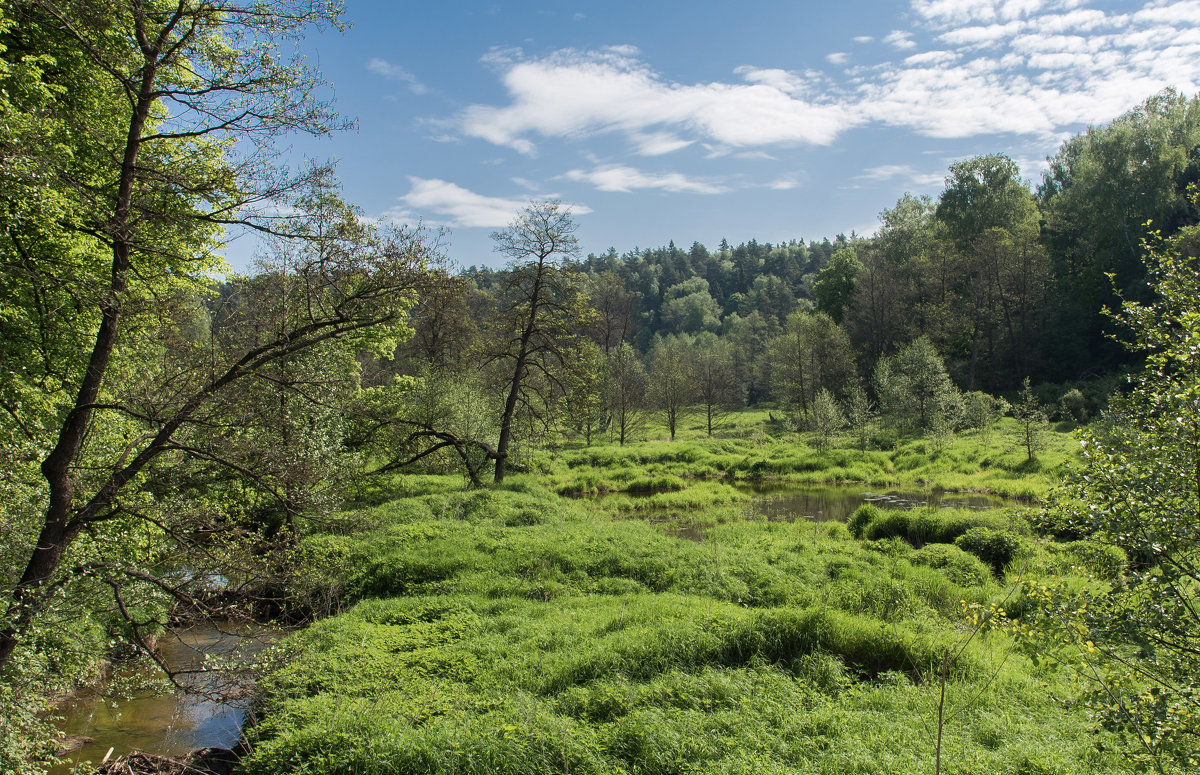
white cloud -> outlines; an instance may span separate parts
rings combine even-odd
[[[632,133],[631,138],[637,146],[637,152],[642,155],[649,156],[656,156],[668,154],[691,145],[695,141],[682,139],[675,135],[667,132],[656,132],[646,134]]]
[[[656,174],[643,172],[631,167],[619,165],[603,165],[587,171],[577,169],[569,171],[562,176],[568,180],[590,183],[601,191],[618,192],[628,192],[645,189],[658,189],[675,192],[706,194],[718,194],[727,191],[726,187],[673,172]]]
[[[872,36],[865,36],[857,36],[852,39],[856,42],[862,44],[873,42],[876,39]]]
[[[1030,54],[1035,53],[1088,53],[1098,48],[1099,41],[1076,35],[1050,35],[1037,33],[1020,36],[1012,41],[1012,46],[1017,52]]]
[[[904,61],[904,64],[910,67],[924,67],[934,65],[941,65],[950,63],[960,59],[960,55],[954,52],[948,51],[927,51],[907,57]]]
[[[1045,15],[1036,20],[1037,28],[1045,32],[1052,33],[1066,32],[1074,30],[1089,32],[1100,28],[1125,26],[1129,20],[1127,16],[1121,15],[1108,15],[1101,11],[1093,9],[1079,9],[1065,13]]]
[[[802,75],[791,71],[777,68],[758,68],[750,66],[740,66],[733,71],[747,82],[768,86],[790,96],[801,96],[806,93],[815,91],[813,80],[820,77],[819,73],[807,73]]]
[[[632,46],[615,46],[592,51],[570,49],[535,58],[514,49],[492,51],[485,60],[497,69],[508,98],[499,105],[470,105],[453,122],[459,134],[531,154],[543,140],[581,141],[600,134],[623,137],[636,155],[661,156],[696,147],[712,158],[767,154],[780,145],[828,145],[849,129],[870,125],[902,127],[931,137],[957,138],[988,134],[1032,135],[1047,141],[1084,125],[1108,121],[1167,85],[1188,93],[1200,90],[1200,0],[1153,0],[1135,12],[1107,12],[1088,0],[911,0],[913,28],[894,30],[882,39],[859,35],[854,41],[897,52],[880,64],[845,67],[849,53],[830,52],[830,73],[742,65],[727,80],[696,83],[672,81],[653,69]],[[935,45],[919,43],[932,35]]]
[[[962,27],[949,30],[940,35],[939,39],[943,42],[953,46],[965,46],[970,47],[995,45],[1023,30],[1026,26],[1018,22],[1012,22],[1005,24],[996,24]]]
[[[930,188],[944,184],[944,173],[940,172],[932,173],[921,173],[909,165],[883,165],[877,167],[866,169],[861,175],[855,176],[854,180],[862,180],[868,182],[883,182],[899,178],[914,186],[921,188]]]
[[[1133,18],[1135,22],[1144,23],[1151,23],[1155,22],[1176,27],[1183,27],[1189,25],[1200,25],[1200,3],[1195,0],[1185,0],[1178,2],[1153,2],[1134,14]]]
[[[409,177],[411,187],[410,192],[399,198],[404,205],[388,211],[384,216],[396,221],[411,221],[420,217],[428,222],[455,227],[499,228],[507,225],[522,208],[528,205],[529,199],[517,198],[491,197],[479,194],[444,180]],[[590,214],[591,208],[575,204],[569,207],[575,215]]]
[[[918,45],[911,39],[912,33],[904,31],[896,30],[883,38],[883,42],[898,50],[910,50]]]
[[[666,82],[624,48],[586,52],[564,50],[544,58],[507,63],[502,78],[512,102],[504,107],[477,105],[468,108],[458,117],[462,133],[529,154],[537,149],[528,136],[575,138],[606,132],[620,132],[635,138],[656,132],[691,132],[723,145],[742,147],[776,144],[827,144],[854,122],[843,106],[824,104],[793,96],[807,82],[803,74],[790,74],[786,84],[778,80],[779,71],[740,70],[747,83],[713,83],[685,84]]]
[[[1001,22],[1024,18],[1051,11],[1072,9],[1082,4],[1082,0],[913,0],[912,7],[919,15],[932,23],[950,25],[957,24]]]
[[[415,94],[420,95],[428,93],[429,89],[412,74],[400,66],[379,58],[372,58],[367,65],[368,70],[392,80],[399,80],[407,83],[411,92]]]
[[[703,146],[707,152],[704,158],[710,160],[722,158],[732,158],[746,160],[774,160],[777,158],[764,150],[736,150],[727,146],[721,146],[709,144],[704,144]]]

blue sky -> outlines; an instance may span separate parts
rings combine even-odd
[[[952,161],[986,152],[1012,155],[1032,182],[1063,139],[1091,124],[1105,123],[1167,85],[1194,96],[1200,86],[1200,0],[1156,0],[1147,3],[1076,0],[846,0],[816,3],[757,0],[670,2],[394,2],[347,0],[348,32],[322,34],[308,40],[312,61],[332,83],[341,114],[357,119],[357,130],[321,139],[297,139],[293,153],[336,159],[346,196],[372,217],[449,228],[449,255],[460,265],[501,263],[487,236],[532,198],[558,197],[575,208],[583,252],[678,244],[805,239],[875,231],[878,213],[906,192],[937,195]]]

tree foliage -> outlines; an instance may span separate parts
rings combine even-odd
[[[327,169],[309,168],[294,176],[271,167],[274,140],[287,131],[326,132],[340,123],[312,91],[319,83],[292,48],[305,30],[336,24],[336,8],[311,2],[58,2],[30,0],[0,7],[0,108],[6,124],[0,205],[0,407],[0,441],[7,472],[0,517],[11,539],[5,560],[11,573],[0,593],[0,668],[9,687],[39,680],[33,664],[63,628],[131,641],[144,649],[173,606],[202,606],[214,573],[240,567],[225,577],[252,584],[271,569],[269,545],[247,552],[256,539],[269,537],[256,517],[267,503],[289,525],[302,510],[326,510],[330,500],[312,476],[326,469],[326,452],[341,446],[340,420],[320,406],[354,383],[358,366],[345,350],[389,350],[400,338],[415,276],[431,251],[420,234],[372,229],[336,196]],[[237,223],[293,240],[257,276],[214,287],[223,265],[215,253],[223,228]],[[223,500],[234,488],[231,476],[246,483],[250,495]]]
[[[935,434],[954,427],[961,415],[961,396],[947,374],[941,358],[929,340],[920,336],[894,357],[882,359],[877,366],[874,377],[882,413],[890,419],[894,427]]]
[[[618,442],[622,446],[645,427],[644,402],[647,383],[646,371],[636,350],[627,342],[623,342],[610,353],[608,360],[608,408],[611,418],[610,429],[616,434]]]
[[[1200,180],[1200,100],[1167,89],[1106,125],[1093,127],[1067,140],[1050,160],[1037,193],[1046,225],[1046,242],[1056,281],[1054,316],[1048,330],[1047,354],[1068,374],[1107,369],[1130,360],[1130,354],[1105,335],[1108,321],[1099,311],[1118,302],[1114,290],[1130,300],[1147,300],[1146,270],[1143,261],[1143,240],[1153,228],[1168,236],[1197,221],[1187,199],[1187,186]]]
[[[690,346],[689,366],[694,382],[696,399],[704,413],[707,436],[712,437],[714,428],[719,427],[731,413],[742,407],[745,401],[745,389],[736,371],[736,363],[731,342],[727,339],[722,339],[711,333],[702,333],[694,338]]]
[[[691,411],[692,404],[696,397],[696,387],[686,344],[678,337],[671,336],[658,339],[650,354],[647,391],[647,400],[650,406],[661,413],[667,425],[670,440],[674,441],[680,421]]]
[[[853,352],[847,334],[831,317],[823,312],[809,313],[797,312],[791,315],[779,336],[774,340],[771,347],[772,385],[776,398],[802,419],[807,418],[819,393],[824,389],[838,395],[854,376]]]
[[[1018,446],[1024,450],[1027,456],[1027,461],[1032,463],[1036,459],[1037,453],[1043,449],[1046,443],[1046,427],[1048,423],[1048,415],[1032,390],[1030,381],[1027,377],[1023,383],[1021,392],[1012,407],[1013,416],[1016,421],[1015,440]]]
[[[1152,231],[1146,270],[1158,297],[1148,302],[1127,301],[1117,317],[1133,331],[1135,346],[1147,353],[1147,364],[1124,395],[1114,399],[1107,413],[1082,432],[1084,464],[1071,475],[1057,507],[1065,523],[1097,545],[1117,547],[1132,560],[1115,582],[1080,596],[1053,589],[1042,590],[1049,639],[1057,644],[1060,657],[1073,661],[1097,682],[1092,702],[1105,724],[1125,733],[1133,756],[1161,772],[1193,772],[1197,766],[1196,741],[1200,731],[1200,623],[1196,605],[1200,571],[1200,381],[1200,232],[1190,227],[1173,240],[1163,240]]]

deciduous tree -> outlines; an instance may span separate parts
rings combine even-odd
[[[808,313],[796,312],[790,316],[783,330],[771,345],[772,385],[775,396],[802,419],[807,418],[817,395],[823,389],[839,394],[854,374],[853,352],[846,331],[823,312]]]
[[[667,425],[670,440],[674,441],[679,422],[689,412],[696,395],[696,386],[691,372],[687,348],[681,337],[669,336],[656,339],[650,354],[647,393],[648,403],[661,413]]]
[[[857,278],[863,267],[859,261],[854,246],[849,246],[836,251],[826,266],[819,272],[813,285],[812,292],[818,310],[827,314],[836,322],[841,323],[845,310],[853,295]]]
[[[611,417],[611,429],[617,434],[618,442],[622,446],[644,427],[644,399],[646,387],[646,372],[637,353],[629,343],[623,342],[610,353],[608,361],[608,405]]]
[[[1132,756],[1158,772],[1190,772],[1196,768],[1196,741],[1200,734],[1200,618],[1197,614],[1196,591],[1200,586],[1200,477],[1200,232],[1192,226],[1168,242],[1152,232],[1146,267],[1157,297],[1152,302],[1127,302],[1118,316],[1133,331],[1135,347],[1147,357],[1146,368],[1134,377],[1128,393],[1112,398],[1108,411],[1082,431],[1083,464],[1071,473],[1050,514],[1100,549],[1127,555],[1131,561],[1110,582],[1075,591],[1045,586],[1034,588],[1044,613],[1031,647],[1041,654],[1051,653],[1070,662],[1096,682],[1090,703],[1106,726],[1123,734]]]
[[[947,425],[954,426],[962,407],[958,392],[947,374],[942,360],[931,342],[925,337],[919,337],[895,356],[881,359],[875,370],[876,391],[884,414],[894,426],[902,430],[914,428],[924,433],[935,432]]]
[[[500,370],[504,400],[499,423],[499,436],[495,449],[495,484],[503,482],[519,412],[524,412],[532,425],[549,423],[554,400],[565,392],[563,374],[573,366],[571,354],[584,325],[594,318],[582,289],[582,275],[565,261],[577,253],[576,225],[569,208],[558,201],[541,201],[528,204],[507,228],[492,234],[496,251],[512,259],[500,292],[501,310],[494,332],[494,345],[490,357]]]
[[[6,589],[0,644],[0,669],[6,668],[48,607],[83,575],[106,584],[138,633],[137,614],[123,593],[131,584],[172,590],[153,570],[128,564],[116,537],[135,528],[166,544],[188,533],[163,521],[150,499],[152,474],[167,458],[203,459],[207,453],[192,442],[221,410],[217,398],[312,348],[402,322],[425,245],[409,233],[357,239],[370,231],[329,200],[323,170],[296,179],[271,169],[272,142],[281,132],[326,132],[339,122],[311,91],[318,84],[299,56],[288,53],[304,30],[337,22],[334,8],[306,2],[243,3],[232,0],[108,3],[37,0],[4,6],[4,71],[23,80],[23,88],[0,96],[5,113],[63,142],[37,143],[32,134],[13,138],[21,165],[7,168],[10,202],[32,195],[40,210],[6,210],[0,232],[4,306],[20,314],[4,316],[4,372],[24,376],[4,381],[5,437],[18,439],[39,462],[35,520],[17,514],[16,524],[31,529],[13,586]],[[295,236],[308,246],[271,275],[272,325],[230,325],[203,339],[204,315],[182,313],[205,295],[220,264],[213,251],[221,228],[236,222]],[[62,70],[36,50],[44,45],[71,64]],[[287,207],[272,219],[263,207],[268,199]],[[315,198],[300,193],[305,181],[315,186]]]
[[[721,425],[730,414],[743,406],[745,402],[745,389],[737,374],[732,343],[711,333],[703,333],[695,337],[690,347],[690,369],[694,382],[697,400],[704,411],[707,436],[712,437],[714,427]]]

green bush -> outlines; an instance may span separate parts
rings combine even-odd
[[[621,489],[626,492],[634,493],[653,492],[667,492],[683,490],[687,488],[687,483],[678,477],[669,475],[645,476],[635,478],[626,483]]]
[[[1026,555],[1030,548],[1026,540],[1011,531],[986,527],[973,527],[955,540],[955,545],[978,558],[989,565],[998,576],[1003,573],[1004,568],[1015,559]]]
[[[1099,578],[1108,581],[1113,581],[1119,578],[1129,564],[1128,556],[1120,547],[1081,540],[1060,545],[1061,550],[1068,554],[1082,567]]]
[[[960,536],[977,527],[983,527],[1007,531],[1026,526],[1023,521],[1015,521],[1003,512],[993,511],[966,511],[950,509],[921,508],[908,510],[881,510],[870,504],[865,504],[852,515],[847,525],[854,536],[871,541],[877,541],[894,537],[902,538],[915,548],[919,548],[929,543],[953,543]]]
[[[945,544],[928,544],[913,554],[912,563],[940,570],[949,581],[962,586],[970,586],[986,584],[991,576],[991,570],[979,558],[965,551],[957,545]]]
[[[852,514],[847,522],[847,528],[852,535],[857,538],[863,538],[867,526],[880,517],[881,511],[874,504],[866,503],[857,508]]]

